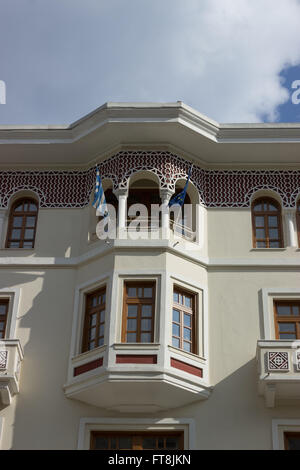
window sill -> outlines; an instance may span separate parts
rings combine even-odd
[[[257,252],[255,251],[262,252],[277,252],[286,251],[287,249],[286,247],[282,248],[275,248],[269,247],[271,248],[254,248],[250,249],[250,252]]]
[[[201,363],[206,362],[205,358],[193,353],[190,353],[181,349],[177,348],[173,346],[168,345],[168,349],[172,352],[180,355],[187,358]]]
[[[115,343],[112,347],[116,350],[151,350],[155,349],[156,350],[160,348],[160,344],[158,343]]]

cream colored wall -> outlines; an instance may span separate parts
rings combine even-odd
[[[21,287],[21,296],[17,322],[17,335],[24,349],[24,358],[21,371],[20,394],[16,396],[10,406],[0,409],[0,416],[5,418],[1,445],[3,449],[75,449],[77,445],[79,421],[82,417],[116,417],[121,415],[65,398],[63,390],[67,375],[73,316],[74,291],[77,286],[90,282],[103,274],[116,270],[124,272],[145,271],[164,271],[192,282],[208,286],[209,298],[209,353],[211,380],[215,388],[209,399],[183,408],[157,414],[150,417],[173,417],[194,418],[196,422],[196,440],[198,449],[234,448],[271,449],[271,418],[300,418],[300,405],[278,406],[273,409],[266,409],[263,398],[258,396],[255,356],[257,340],[261,338],[261,324],[262,314],[258,291],[263,288],[299,288],[300,275],[297,268],[263,268],[205,267],[196,262],[161,249],[139,249],[134,247],[113,252],[109,246],[107,255],[96,257],[79,266],[47,268],[31,267],[0,268],[0,288],[10,287]],[[89,218],[88,210],[73,209],[67,210],[40,210],[35,256],[65,256],[72,239],[72,244],[69,256],[77,256],[83,248],[86,237],[85,225]],[[251,223],[248,210],[215,210],[208,210],[208,233],[209,255],[215,258],[262,257],[260,252],[251,252]],[[298,252],[263,253],[263,257],[286,257],[299,256]],[[7,255],[7,250],[1,250],[1,256]],[[134,416],[121,414],[125,418]]]
[[[265,250],[259,249],[253,249],[251,211],[249,208],[245,209],[207,209],[208,225],[208,251],[209,257],[216,258],[242,258],[249,257],[249,259],[273,258],[275,257],[284,258],[289,257],[295,259],[296,256],[300,263],[300,253],[296,247],[291,249],[287,248],[288,240],[288,228],[284,210],[282,219],[283,223],[284,244],[285,250],[277,249],[269,249]]]

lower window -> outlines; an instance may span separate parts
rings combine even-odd
[[[93,450],[183,450],[184,446],[184,435],[183,431],[165,432],[100,432],[96,431],[91,433],[91,444],[90,448]]]
[[[285,450],[300,450],[300,433],[298,432],[285,432],[284,435],[284,446]]]

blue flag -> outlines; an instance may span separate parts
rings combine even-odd
[[[96,182],[94,200],[92,205],[96,208],[96,215],[105,217],[108,216],[108,210],[107,206],[104,192],[101,179],[99,171],[97,167],[96,180]]]
[[[171,207],[171,206],[176,204],[177,205],[183,206],[187,190],[187,188],[191,173],[193,165],[190,166],[192,167],[190,167],[187,180],[183,189],[180,193],[172,197],[170,201],[169,202],[168,206]]]

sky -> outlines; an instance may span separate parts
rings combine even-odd
[[[179,100],[220,123],[257,122],[300,122],[300,100],[293,100],[293,95],[300,98],[300,0],[8,0],[0,0],[0,124],[37,125],[70,124],[108,101],[175,102]],[[298,80],[299,95],[291,85]]]

